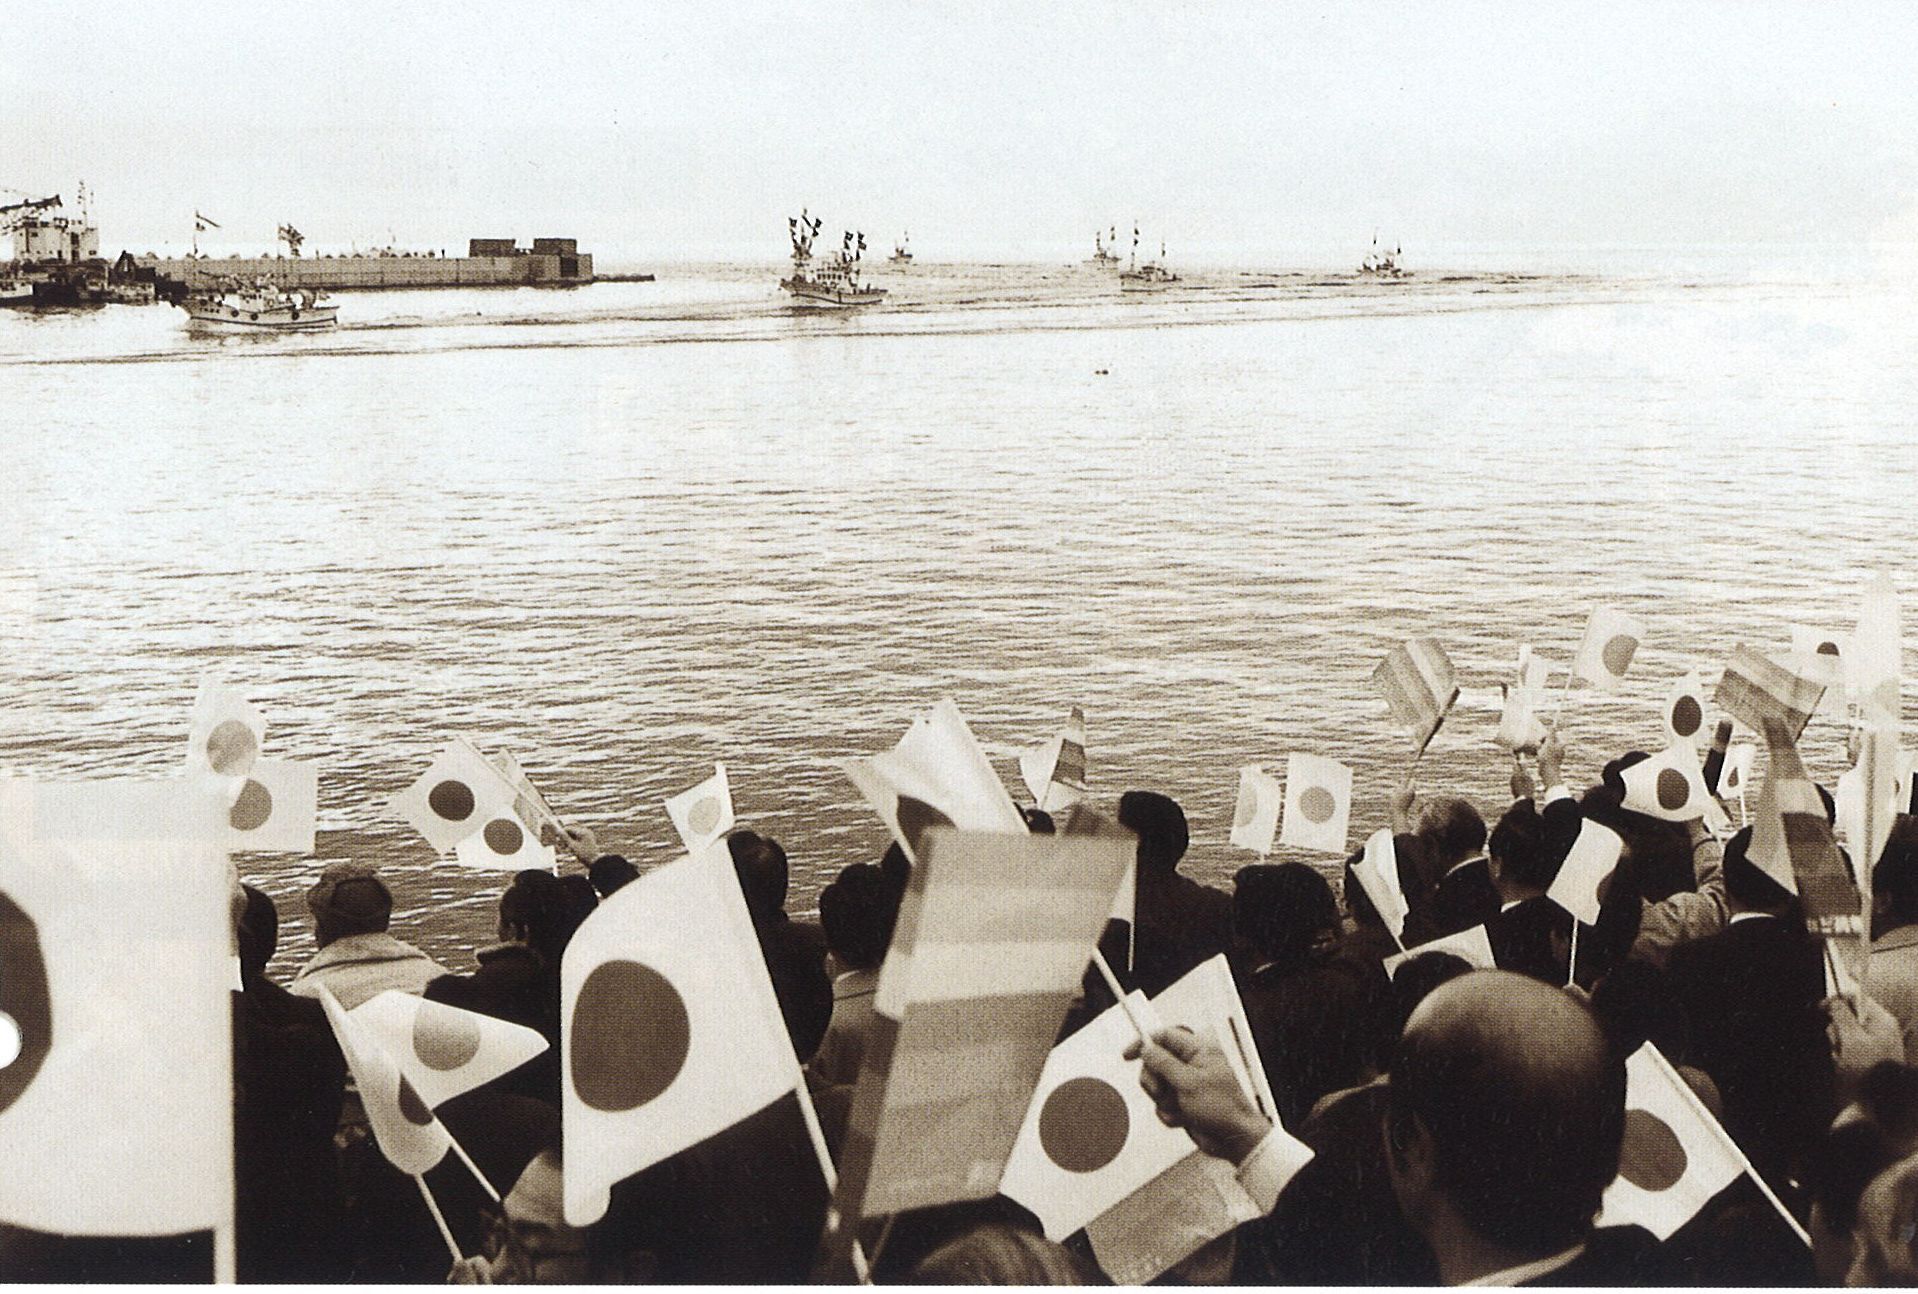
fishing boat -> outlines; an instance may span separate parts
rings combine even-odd
[[[193,293],[184,303],[190,329],[210,331],[243,332],[304,332],[330,329],[337,325],[337,308],[318,290],[304,289],[286,290],[262,281],[249,286],[232,283]]]
[[[1361,263],[1358,273],[1365,276],[1381,278],[1398,279],[1410,277],[1412,273],[1400,267],[1397,260],[1403,248],[1396,247],[1388,253],[1380,250],[1375,232],[1371,252]]]
[[[887,296],[886,290],[861,283],[858,272],[865,248],[863,233],[845,231],[840,248],[814,261],[813,244],[823,222],[803,211],[800,218],[789,218],[789,232],[792,242],[792,277],[780,280],[779,287],[791,295],[791,305],[797,309],[844,309],[876,304]]]
[[[903,265],[912,263],[914,257],[909,248],[909,230],[902,237],[901,241],[896,245],[889,259],[890,263]]]
[[[1119,272],[1121,292],[1131,293],[1159,292],[1180,281],[1178,276],[1165,268],[1162,263],[1165,257],[1165,249],[1162,241],[1159,261],[1149,261],[1141,266],[1137,261],[1139,232],[1135,225],[1131,260],[1126,270]]]
[[[1104,269],[1113,269],[1119,266],[1120,260],[1110,248],[1111,244],[1116,243],[1116,225],[1107,236],[1095,230],[1095,251],[1092,257],[1086,259],[1085,264]]]

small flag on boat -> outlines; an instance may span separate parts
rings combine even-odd
[[[1621,686],[1643,639],[1644,627],[1639,619],[1610,606],[1597,606],[1590,614],[1583,639],[1572,664],[1571,678],[1585,680],[1601,691],[1615,691]]]
[[[1335,760],[1311,754],[1293,753],[1288,756],[1285,809],[1280,843],[1343,856],[1347,853],[1351,800],[1352,769]]]
[[[1411,736],[1416,753],[1423,752],[1459,695],[1454,667],[1438,642],[1429,638],[1416,638],[1396,646],[1375,669],[1371,678],[1387,702],[1392,717]]]
[[[1266,773],[1259,766],[1249,765],[1241,768],[1239,790],[1230,837],[1231,844],[1250,850],[1263,858],[1271,852],[1277,831],[1284,798],[1284,790],[1278,778]]]
[[[1789,740],[1795,742],[1812,716],[1825,689],[1822,684],[1792,672],[1742,643],[1736,648],[1716,688],[1714,699],[1718,707],[1757,733],[1764,733],[1768,723],[1781,723]]]

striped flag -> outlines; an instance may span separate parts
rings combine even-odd
[[[1032,795],[1037,807],[1050,813],[1061,811],[1083,800],[1087,792],[1086,726],[1082,708],[1074,706],[1064,727],[1044,744],[1021,754],[1019,760],[1022,779]]]
[[[1769,875],[1799,895],[1808,929],[1817,934],[1840,936],[1858,934],[1864,924],[1860,890],[1840,854],[1821,799],[1785,726],[1771,719],[1764,730],[1770,753],[1770,768],[1757,805],[1748,857]]]
[[[1423,753],[1459,695],[1454,667],[1439,644],[1430,638],[1415,638],[1395,647],[1375,669],[1371,678],[1385,699],[1393,719],[1411,736],[1416,753]]]
[[[1621,686],[1643,640],[1644,630],[1642,621],[1613,607],[1597,606],[1590,613],[1585,633],[1571,667],[1571,678],[1585,680],[1601,691],[1615,691]]]
[[[1128,838],[1108,835],[1008,836],[935,827],[927,831],[881,972],[875,1002],[876,1017],[853,1100],[833,1209],[846,1228],[867,1217],[994,1194],[1064,1016],[1081,980],[1135,847]],[[828,1260],[835,1238],[829,1221]]]
[[[1825,686],[1780,666],[1756,650],[1740,644],[1727,664],[1713,697],[1716,705],[1752,730],[1763,734],[1769,721],[1782,724],[1790,741],[1795,742],[1816,709]]]

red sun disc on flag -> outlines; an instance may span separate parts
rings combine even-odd
[[[1234,816],[1233,827],[1236,830],[1249,826],[1256,816],[1259,798],[1254,794],[1242,794],[1238,802]]]
[[[1683,695],[1676,700],[1672,709],[1670,719],[1672,729],[1678,736],[1688,738],[1696,734],[1702,727],[1703,718],[1700,706],[1696,698],[1690,695]]]
[[[431,1125],[435,1119],[433,1113],[407,1079],[402,1075],[399,1079],[397,1105],[402,1115],[411,1123],[417,1126],[424,1127]]]
[[[472,1061],[479,1051],[482,1040],[478,1024],[466,1014],[432,1009],[432,1004],[423,1004],[415,1015],[412,1042],[415,1053],[424,1065],[438,1072],[449,1072],[460,1069]]]
[[[688,825],[694,835],[705,836],[717,829],[721,816],[721,807],[717,795],[707,795],[698,800],[688,812]]]
[[[1640,1189],[1652,1192],[1668,1190],[1682,1179],[1688,1167],[1688,1159],[1682,1143],[1674,1131],[1664,1120],[1644,1109],[1627,1109],[1618,1176]]]
[[[517,822],[509,818],[498,818],[488,823],[484,830],[485,843],[496,854],[507,857],[517,854],[524,844],[524,832]]]
[[[229,719],[217,724],[206,740],[205,749],[209,764],[215,772],[225,775],[237,775],[245,773],[251,766],[257,751],[257,745],[253,732],[241,721]]]
[[[1679,770],[1670,767],[1660,770],[1656,782],[1656,797],[1660,806],[1669,811],[1676,811],[1684,807],[1692,797],[1689,779]]]
[[[429,792],[427,798],[428,805],[436,815],[450,822],[462,822],[472,815],[477,804],[473,791],[466,783],[451,778],[436,784]]]
[[[602,963],[587,976],[579,991],[570,1023],[572,1083],[583,1103],[596,1110],[615,1114],[640,1107],[667,1091],[682,1070],[690,1051],[691,1026],[686,1004],[671,982],[650,967],[624,959]]]
[[[1129,1133],[1129,1113],[1123,1096],[1107,1082],[1095,1077],[1079,1076],[1060,1084],[1049,1094],[1041,1111],[1038,1130],[1041,1146],[1053,1163],[1069,1172],[1090,1173],[1113,1163],[1123,1149]]]
[[[1337,809],[1337,799],[1329,790],[1321,786],[1313,786],[1306,789],[1300,797],[1299,804],[1301,813],[1313,824],[1323,824],[1331,820]]]
[[[0,1114],[13,1105],[33,1082],[52,1046],[52,1011],[49,982],[36,924],[4,891],[0,891],[0,1020],[6,1021],[0,1064]]]
[[[1639,644],[1637,639],[1629,635],[1621,634],[1612,637],[1605,644],[1601,652],[1602,663],[1613,674],[1622,677],[1629,669]]]
[[[229,820],[233,829],[244,832],[253,831],[266,824],[272,815],[273,798],[268,788],[258,781],[248,779],[229,812]]]
[[[913,797],[901,795],[898,800],[896,817],[901,830],[916,851],[918,837],[927,828],[937,825],[953,826],[951,819],[941,811],[926,803]]]

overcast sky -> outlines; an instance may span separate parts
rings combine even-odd
[[[92,186],[104,251],[185,246],[196,207],[224,224],[222,248],[263,248],[289,219],[322,248],[382,243],[462,249],[468,236],[574,235],[604,255],[777,258],[799,206],[884,245],[908,228],[922,257],[1083,255],[1095,228],[1133,222],[1194,258],[1245,256],[1299,263],[1356,257],[1376,230],[1420,262],[1442,249],[1791,243],[1918,239],[1918,5],[1801,3],[1202,5],[980,3],[799,5],[740,4],[326,4],[61,5],[10,21],[0,57],[0,185],[40,193]]]

